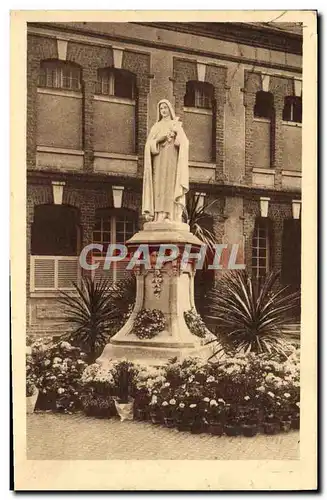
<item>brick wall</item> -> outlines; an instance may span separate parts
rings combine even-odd
[[[283,141],[282,116],[284,104],[284,97],[293,94],[292,79],[271,76],[269,90],[274,95],[274,113],[271,124],[271,167],[275,169],[275,188],[282,189],[283,149]],[[245,118],[245,174],[242,180],[243,184],[250,186],[252,185],[252,171],[254,166],[253,147],[255,139],[253,131],[254,108],[256,97],[256,92],[262,90],[261,75],[245,70],[245,85],[243,90],[244,94]]]
[[[215,128],[214,132],[213,151],[216,164],[216,180],[224,180],[224,112],[226,97],[226,87],[227,69],[224,67],[206,64],[205,81],[213,86],[214,90],[214,98],[216,105],[214,110],[215,114],[213,118],[213,124]],[[178,58],[174,58],[173,63],[173,82],[176,114],[183,118],[184,97],[186,92],[186,85],[189,80],[198,81],[197,70],[197,65],[196,61],[186,60]]]
[[[113,50],[109,47],[94,46],[83,43],[68,42],[67,49],[67,60],[79,65],[82,70],[83,92],[83,134],[82,146],[84,150],[84,170],[92,173],[94,155],[93,138],[94,94],[98,68],[113,67]],[[28,35],[27,83],[27,168],[35,168],[36,162],[37,88],[40,62],[45,59],[58,59],[56,39],[30,35]],[[143,166],[143,151],[147,134],[147,100],[150,87],[149,81],[150,55],[126,50],[123,55],[122,68],[135,74],[138,93],[138,99],[136,115],[137,129],[136,141],[139,158],[139,171],[142,172]]]

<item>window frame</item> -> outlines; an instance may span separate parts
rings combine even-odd
[[[262,119],[271,120],[274,114],[274,97],[272,93],[261,90],[256,92],[255,103],[253,109],[253,119]],[[261,110],[265,109],[264,113],[259,114],[257,110]],[[263,101],[266,99],[266,102]]]
[[[135,101],[137,92],[136,89],[136,76],[132,73],[128,71],[124,70],[118,70],[114,68],[110,67],[108,68],[99,68],[97,72],[97,78],[95,86],[95,95],[101,95],[111,97],[115,97],[119,99],[126,99],[131,101]],[[128,81],[131,88],[131,92],[128,97],[119,95],[117,95],[117,86],[116,82],[118,75],[124,78]],[[104,86],[108,87],[108,91],[104,91]]]
[[[204,110],[208,110],[212,111],[214,107],[214,87],[210,83],[206,82],[202,82],[191,80],[186,83],[186,91],[184,97],[184,107],[197,109]]]
[[[51,60],[47,61],[41,61],[39,73],[38,84],[39,88],[44,88],[68,91],[79,92],[82,90],[82,76],[81,69],[79,66],[69,62],[56,60]],[[64,84],[65,80],[70,82],[68,86]],[[69,71],[69,75],[65,75],[65,71]],[[74,87],[73,82],[77,82]],[[77,74],[74,76],[74,71]]]
[[[251,262],[252,276],[257,280],[263,279],[269,272],[271,267],[270,263],[271,257],[271,240],[270,229],[267,223],[260,221],[258,221],[255,226],[252,237],[251,258]],[[265,266],[260,266],[260,259],[265,259]],[[260,250],[265,250],[265,256],[263,257],[260,256]],[[265,236],[263,237],[260,236],[260,231],[265,231]],[[265,274],[263,275],[260,274],[260,269],[265,269]],[[260,246],[260,241],[264,241],[262,240],[266,241],[264,246]],[[257,243],[254,247],[254,242],[255,238]],[[253,260],[255,260],[257,264],[253,265]],[[254,254],[254,250],[256,250],[256,254]]]
[[[302,96],[297,96],[291,95],[293,96],[284,96],[284,104],[282,116],[282,120],[285,122],[300,124],[302,124],[302,115],[303,111]],[[289,111],[290,115],[286,115]]]

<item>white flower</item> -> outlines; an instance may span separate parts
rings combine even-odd
[[[273,398],[276,396],[271,392],[266,393],[271,397]]]
[[[300,402],[297,402],[296,405],[297,406],[300,408]]]
[[[151,400],[150,404],[153,405],[157,403],[157,396],[153,395]]]
[[[169,402],[169,404],[174,405],[176,404],[176,400],[175,399],[171,399]]]
[[[225,403],[224,399],[220,398],[219,397],[218,402],[225,404]]]
[[[168,383],[167,381],[165,384],[164,382],[164,387],[169,387],[170,385],[169,381]]]
[[[247,401],[251,399],[250,398],[249,396],[245,396],[244,399],[245,400]]]
[[[62,362],[62,358],[56,357],[53,359],[53,365],[57,364]]]
[[[65,389],[63,388],[59,388],[57,392],[59,393],[57,394],[61,394],[65,392]]]
[[[216,381],[215,380],[215,379],[211,374],[207,379],[206,382],[208,383]]]
[[[62,343],[61,341],[60,347],[63,349],[65,349],[69,350],[71,348],[71,344],[68,342],[63,341]]]
[[[181,408],[185,408],[185,404],[184,403],[180,403],[179,406]]]
[[[195,379],[194,375],[191,375],[188,379],[189,382],[191,382]]]
[[[191,403],[190,408],[194,408],[198,405],[195,404],[192,404]]]
[[[265,392],[265,387],[263,386],[261,386],[256,389],[256,390],[260,392]]]
[[[204,398],[203,399],[204,402],[208,402],[211,400],[207,397],[206,397]]]
[[[218,404],[216,400],[212,399],[210,402],[210,406],[218,406]]]
[[[289,398],[292,396],[288,393],[284,393],[284,397],[288,399]]]
[[[44,361],[44,365],[47,366],[49,366],[51,363],[51,361],[47,359]]]
[[[168,402],[166,401],[165,400],[162,404],[162,406],[168,406]]]

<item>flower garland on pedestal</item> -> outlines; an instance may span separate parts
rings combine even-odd
[[[166,323],[164,314],[161,310],[155,309],[152,310],[148,309],[143,309],[138,312],[136,317],[134,321],[134,326],[133,331],[138,338],[143,339],[150,339],[158,335],[161,331],[165,329]]]

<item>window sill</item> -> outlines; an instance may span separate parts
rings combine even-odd
[[[253,121],[258,122],[265,123],[269,123],[269,124],[271,123],[271,119],[267,118],[254,117],[253,120]]]
[[[291,177],[295,177],[300,178],[302,177],[302,173],[299,171],[293,171],[287,170],[283,170],[282,173],[282,175]]]
[[[97,157],[101,158],[116,159],[123,160],[136,161],[138,160],[138,156],[134,155],[118,153],[98,152],[99,151],[95,152],[94,151],[94,156]]]
[[[271,169],[261,168],[255,167],[257,168],[253,168],[253,173],[260,173],[264,174],[275,175],[275,169]]]
[[[49,153],[64,154],[72,155],[77,156],[84,156],[84,151],[80,150],[69,149],[41,146],[37,146],[37,152]]]
[[[54,298],[58,298],[62,296],[61,291],[57,290],[53,290],[49,291],[45,290],[39,290],[35,291],[31,291],[29,294],[29,298],[34,298],[45,299],[50,298],[48,299]],[[78,293],[72,290],[63,290],[64,292],[73,297],[77,296],[79,294]]]
[[[40,94],[44,94],[55,95],[59,96],[75,98],[82,99],[83,96],[81,91],[77,91],[66,89],[62,89],[38,87],[37,89],[37,93]]]
[[[193,107],[185,107],[183,108],[184,112],[198,114],[207,115],[212,116],[212,109],[203,108]]]
[[[216,168],[216,164],[214,163],[194,161],[189,161],[189,166],[192,167],[203,168],[214,169]]]
[[[115,103],[119,104],[123,104],[133,106],[135,106],[136,102],[135,100],[130,99],[126,98],[122,98],[109,95],[99,94],[95,94],[94,96],[94,100],[99,101]]]
[[[302,123],[290,121],[282,121],[282,124],[288,126],[297,127],[302,128]]]

